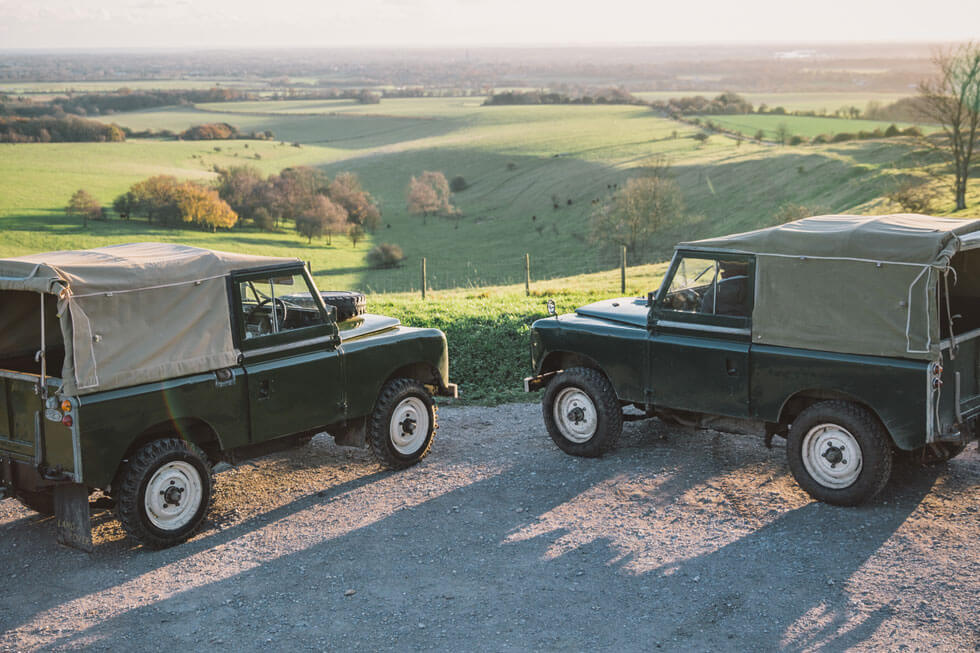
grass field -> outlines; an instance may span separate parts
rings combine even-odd
[[[278,101],[216,104],[120,114],[102,118],[137,129],[181,129],[206,122],[226,121],[245,131],[271,129],[284,143],[251,141],[195,142],[136,140],[120,144],[0,144],[0,256],[137,240],[173,240],[214,247],[308,259],[323,286],[360,288],[374,292],[418,289],[420,258],[427,258],[430,288],[470,287],[523,281],[523,254],[530,253],[532,279],[547,279],[611,268],[618,262],[615,254],[601,252],[588,240],[588,216],[610,189],[665,156],[683,192],[690,216],[665,230],[655,247],[639,263],[664,259],[676,241],[770,225],[782,204],[795,203],[827,211],[862,211],[880,205],[880,197],[894,186],[892,174],[914,164],[911,140],[896,139],[814,147],[780,147],[742,143],[715,134],[702,148],[691,138],[696,128],[661,118],[642,106],[480,106],[479,98],[427,98],[384,101],[376,106],[344,101]],[[383,207],[383,227],[355,249],[344,239],[308,244],[291,230],[268,234],[245,228],[217,234],[150,228],[142,221],[94,223],[86,231],[62,212],[72,191],[85,187],[107,205],[133,182],[159,172],[199,180],[213,175],[213,167],[245,163],[270,173],[292,165],[320,165],[330,174],[355,170]],[[453,198],[463,215],[459,220],[410,217],[403,206],[408,179],[426,169],[464,177],[471,186]],[[408,257],[402,269],[367,270],[363,255],[377,241],[401,245]],[[747,116],[738,118],[802,120],[787,116]]]

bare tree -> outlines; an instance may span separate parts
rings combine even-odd
[[[629,254],[642,255],[652,242],[658,230],[678,219],[683,213],[683,199],[679,188],[673,180],[662,177],[631,178],[611,196],[610,201],[596,210],[591,217],[592,240],[613,247],[626,246]]]
[[[83,189],[78,189],[71,197],[65,213],[69,216],[81,216],[83,220],[83,227],[87,227],[88,220],[93,219],[101,219],[103,216],[103,210],[100,204],[93,196]]]
[[[424,223],[426,217],[431,214],[441,214],[452,215],[454,211],[451,201],[451,194],[449,184],[444,174],[440,172],[425,171],[418,177],[412,177],[406,192],[408,212],[415,214],[422,214]]]
[[[980,121],[980,44],[971,42],[939,53],[933,58],[938,70],[935,78],[921,82],[919,86],[919,108],[925,117],[940,124],[946,137],[943,146],[952,161],[954,176],[953,188],[957,210],[965,209],[967,184]]]

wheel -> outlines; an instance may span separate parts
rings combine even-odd
[[[423,384],[415,379],[399,378],[387,382],[379,394],[374,410],[368,420],[367,439],[372,452],[380,464],[392,469],[402,469],[417,463],[429,452],[434,435],[437,429],[437,409],[429,393]]]
[[[366,311],[366,301],[365,297],[362,293],[349,291],[322,291],[320,294],[325,304],[335,306],[337,313],[336,321],[344,321],[362,314]]]
[[[550,436],[560,449],[568,454],[585,457],[597,457],[614,447],[622,431],[622,411],[613,387],[605,376],[597,370],[578,367],[560,372],[546,388],[542,401],[543,417]]]
[[[194,443],[173,438],[154,441],[144,446],[131,456],[123,471],[115,497],[117,514],[125,530],[136,539],[151,548],[163,548],[183,542],[196,532],[203,521],[212,501],[213,477],[211,467],[204,453]]]
[[[789,466],[799,485],[815,499],[835,505],[852,506],[869,501],[884,488],[892,472],[893,456],[890,438],[877,418],[866,409],[847,401],[823,401],[812,405],[803,411],[793,422],[787,438],[787,455]]]
[[[41,491],[35,491],[19,490],[16,495],[16,499],[23,505],[29,509],[44,515],[53,515],[55,512],[54,505],[53,490]]]

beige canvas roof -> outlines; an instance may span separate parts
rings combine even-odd
[[[272,265],[296,263],[297,259],[238,254],[167,243],[136,243],[76,251],[50,252],[0,260],[0,290],[41,292],[57,295],[62,338],[65,345],[65,362],[62,372],[66,393],[84,394],[221,368],[236,364],[239,352],[234,348],[225,279],[232,271]],[[8,326],[0,336],[0,351],[6,351],[9,343],[23,340]],[[39,324],[20,321],[17,328],[39,330]],[[57,334],[48,334],[49,341],[58,341]]]

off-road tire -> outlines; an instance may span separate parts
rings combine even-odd
[[[46,516],[54,515],[55,511],[53,490],[43,491],[33,491],[19,490],[16,495],[16,499],[23,505],[29,509]]]
[[[191,442],[175,438],[152,441],[132,454],[121,472],[118,488],[114,493],[117,515],[127,533],[148,547],[158,549],[176,545],[190,538],[200,527],[212,503],[214,480],[211,465],[202,450]],[[201,486],[200,503],[188,522],[172,529],[161,528],[151,522],[145,507],[147,486],[159,469],[172,462],[187,463],[197,471]]]
[[[893,464],[893,454],[891,440],[880,421],[866,409],[847,401],[834,400],[815,403],[800,413],[792,423],[787,440],[787,458],[790,469],[798,484],[813,498],[826,503],[843,506],[854,506],[870,501],[885,487],[891,475]],[[804,442],[809,432],[824,424],[839,426],[847,431],[861,449],[862,465],[855,479],[848,486],[836,488],[822,483],[808,472],[804,463]]]
[[[350,291],[322,291],[320,294],[325,304],[330,305],[335,307],[337,313],[336,317],[337,321],[344,321],[363,314],[366,309],[366,298],[362,293]]]
[[[404,469],[417,463],[428,454],[438,426],[437,419],[437,407],[427,389],[420,381],[409,378],[397,378],[386,383],[381,390],[372,413],[368,419],[367,430],[367,441],[374,456],[380,464],[390,469]],[[427,426],[423,438],[418,438],[418,447],[413,440],[410,450],[399,450],[398,445],[393,439],[392,430],[402,426],[397,420],[412,414],[419,419],[427,415]]]
[[[583,457],[598,457],[615,447],[622,431],[623,419],[621,405],[609,380],[600,371],[590,368],[577,367],[565,370],[556,375],[546,388],[542,401],[542,410],[544,421],[550,436],[557,446],[567,454]],[[562,401],[563,392],[570,389],[576,389],[588,397],[591,402],[591,410],[586,404],[582,418],[586,421],[593,418],[588,411],[594,410],[595,428],[591,435],[581,434],[580,441],[564,432],[555,413],[556,401]]]

